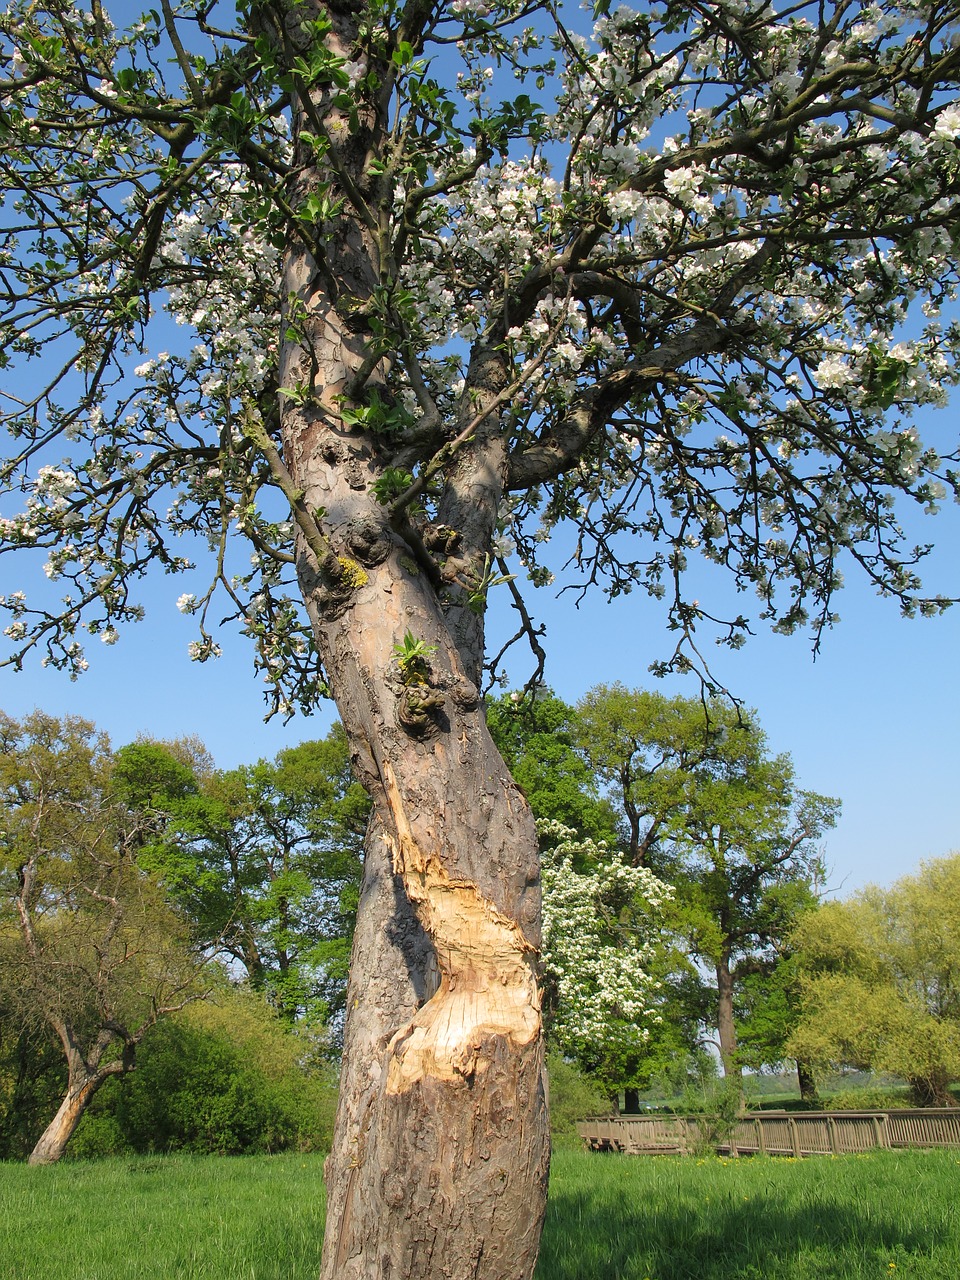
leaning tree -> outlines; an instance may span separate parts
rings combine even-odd
[[[6,591],[12,659],[82,669],[84,632],[108,644],[142,611],[137,580],[154,570],[184,571],[199,548],[211,568],[207,587],[179,601],[197,620],[196,659],[216,654],[215,600],[252,639],[275,706],[285,711],[328,690],[336,699],[358,775],[373,798],[329,1200],[324,1276],[525,1277],[533,1271],[548,1168],[537,969],[539,897],[535,825],[483,726],[485,599],[516,558],[534,584],[548,582],[549,531],[569,522],[584,584],[666,595],[677,646],[664,665],[688,666],[708,625],[737,645],[749,618],[714,616],[681,585],[692,549],[727,568],[778,630],[829,624],[844,559],[909,610],[938,611],[946,602],[922,596],[913,550],[898,532],[892,494],[933,507],[958,478],[918,436],[911,411],[944,400],[960,332],[937,316],[956,291],[960,50],[957,0],[687,1],[584,15],[550,0],[254,0],[165,0],[120,30],[95,1],[11,0],[2,18],[0,288],[9,454],[3,469],[3,548],[42,565],[54,588]],[[537,622],[511,580],[519,633],[539,648]]]

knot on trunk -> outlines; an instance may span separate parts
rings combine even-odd
[[[360,520],[349,528],[347,536],[350,548],[358,561],[368,567],[375,567],[385,560],[391,549],[391,541],[380,526],[371,520]]]
[[[480,693],[475,684],[464,675],[451,689],[451,696],[456,706],[464,711],[474,711],[480,704]]]
[[[317,597],[318,608],[326,619],[331,620],[341,616],[351,604],[355,592],[367,583],[368,577],[361,564],[347,556],[338,555],[331,551],[320,565],[322,588]]]
[[[423,538],[424,545],[434,554],[449,555],[456,551],[462,541],[462,532],[447,525],[438,523],[439,524],[429,524],[424,531]]]
[[[403,689],[398,702],[397,716],[400,726],[410,735],[422,740],[437,734],[442,727],[441,712],[446,699],[442,692],[433,690],[424,685],[415,685]]]

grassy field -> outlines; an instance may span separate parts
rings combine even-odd
[[[862,1280],[896,1276],[897,1280],[960,1280],[960,1215],[957,1210],[960,1153],[911,1151],[810,1159],[756,1158],[735,1160],[656,1157],[593,1156],[560,1152],[556,1159],[538,1280]]]
[[[737,1160],[616,1157],[561,1150],[556,1156],[538,1280],[880,1280],[960,1280],[960,1215],[957,1211],[960,1152],[882,1152],[837,1158]],[[269,1158],[146,1158],[70,1164],[43,1170],[0,1164],[0,1280],[300,1280],[317,1274],[323,1213],[322,1159],[286,1156]]]

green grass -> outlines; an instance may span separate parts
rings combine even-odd
[[[537,1280],[874,1280],[880,1277],[915,1280],[960,1280],[960,1227],[956,1195],[960,1174],[960,1153],[903,1151],[797,1161],[771,1157],[733,1160],[660,1157],[592,1156],[558,1152]]]
[[[0,1163],[0,1280],[317,1280],[324,1217],[323,1157],[167,1157],[75,1161],[43,1169]]]
[[[555,1157],[548,1216],[537,1280],[912,1280],[960,1280],[960,1217],[956,1209],[960,1152],[881,1152],[836,1158],[731,1160],[602,1156],[561,1149]],[[318,1271],[323,1217],[322,1158],[285,1156],[236,1158],[168,1157],[77,1162],[39,1169],[0,1163],[0,1280],[313,1280]]]

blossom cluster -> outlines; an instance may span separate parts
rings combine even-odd
[[[547,996],[547,1018],[550,1037],[561,1051],[580,1058],[616,1047],[642,1047],[656,1018],[656,982],[650,977],[650,964],[656,943],[658,913],[673,891],[646,869],[627,865],[620,854],[595,841],[578,839],[576,832],[554,821],[539,822],[541,838],[550,837],[541,855],[543,902],[542,970]]]
[[[350,57],[329,58],[349,98],[324,138],[322,111],[293,118],[283,73],[243,31],[231,37],[185,19],[183,37],[199,45],[183,85],[167,81],[156,51],[165,38],[153,13],[122,33],[98,13],[50,12],[13,0],[0,20],[4,120],[11,133],[0,263],[10,286],[0,305],[0,334],[10,367],[53,370],[33,400],[3,402],[14,451],[0,527],[4,549],[36,548],[48,580],[70,588],[61,603],[10,609],[9,640],[78,670],[81,628],[109,643],[141,611],[129,587],[153,565],[185,573],[195,547],[213,552],[209,585],[179,597],[198,624],[197,660],[217,655],[205,622],[214,591],[228,595],[231,617],[257,642],[261,672],[284,711],[294,688],[320,688],[290,568],[291,528],[244,415],[275,430],[279,351],[286,343],[309,397],[314,376],[307,332],[282,291],[283,252],[312,253],[319,287],[345,299],[356,282],[323,283],[327,246],[365,245],[381,311],[365,308],[386,389],[410,422],[395,458],[382,435],[370,441],[379,466],[416,474],[474,411],[469,355],[489,345],[502,358],[505,391],[498,409],[506,453],[496,535],[538,585],[551,581],[551,534],[563,522],[577,527],[577,561],[586,582],[670,596],[671,625],[687,637],[706,615],[679,587],[691,552],[728,567],[777,630],[830,623],[844,553],[908,610],[936,611],[944,602],[924,596],[890,499],[899,493],[931,512],[958,486],[955,442],[935,449],[920,439],[917,410],[942,406],[960,374],[955,233],[960,147],[953,61],[956,27],[926,0],[794,6],[759,20],[741,0],[612,8],[589,27],[531,31],[520,0],[465,0],[436,13],[446,61],[396,49],[394,115],[358,186],[344,176],[382,67],[373,25]],[[226,102],[196,108],[199,77],[248,60],[250,77]],[[288,208],[290,193],[312,165],[315,189],[339,193],[324,214]],[[249,568],[227,549],[237,534],[254,547]],[[725,631],[738,644],[749,624],[739,617]],[[527,92],[499,100],[512,79]],[[180,124],[194,141],[177,151]]]

